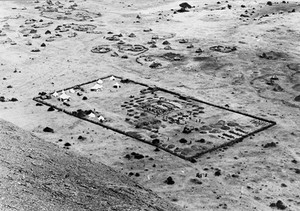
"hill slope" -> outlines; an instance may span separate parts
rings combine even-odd
[[[68,152],[64,151],[53,144],[48,143],[17,127],[10,123],[0,120],[0,210],[52,210],[118,210],[177,210],[173,206],[164,201],[150,191],[145,189],[121,174],[102,164],[97,164],[91,163],[88,159],[80,157]]]

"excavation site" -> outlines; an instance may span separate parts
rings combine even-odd
[[[216,1],[206,0],[179,1],[175,0],[59,0],[0,0],[0,211],[62,211],[124,211],[201,211],[220,210],[247,211],[300,210],[300,38],[300,2],[296,0],[289,1],[245,0]]]

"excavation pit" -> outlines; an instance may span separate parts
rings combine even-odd
[[[193,161],[203,155],[217,149],[232,145],[243,140],[245,138],[268,128],[276,124],[275,122],[251,115],[233,110],[200,100],[158,87],[152,87],[148,85],[128,79],[124,79],[117,76],[108,76],[102,78],[51,93],[47,93],[34,98],[35,101],[42,103],[57,110],[73,116],[90,122],[154,146],[186,160]],[[99,87],[99,90],[91,91],[91,87],[95,87]],[[82,99],[83,93],[86,98],[84,102]],[[66,107],[65,99],[69,100]]]

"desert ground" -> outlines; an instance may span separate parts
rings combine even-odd
[[[105,184],[116,183],[136,190],[136,203],[129,210],[148,210],[144,206],[151,204],[150,197],[157,200],[157,207],[150,207],[149,210],[186,210],[190,211],[207,210],[300,210],[300,145],[300,2],[296,1],[237,0],[225,1],[197,0],[185,2],[191,7],[184,7],[184,1],[170,0],[127,0],[123,1],[105,0],[68,0],[4,1],[0,0],[0,68],[1,78],[0,106],[2,155],[1,166],[5,171],[1,176],[0,208],[4,210],[39,210],[35,207],[28,208],[17,203],[16,190],[4,185],[8,177],[18,182],[18,178],[9,176],[19,169],[10,166],[34,165],[20,160],[8,162],[12,155],[6,152],[5,146],[10,144],[16,148],[31,148],[48,158],[60,157],[56,162],[71,162],[72,158],[81,160],[73,163],[75,169],[88,165],[87,170],[93,179],[105,173]],[[52,206],[48,196],[40,194],[35,202],[44,200],[46,210],[104,210],[96,203],[90,206],[81,205],[74,208],[70,201],[77,200],[84,202],[86,198],[72,198],[64,208],[62,201]],[[123,108],[132,108],[138,102],[137,108],[139,115],[150,115],[153,119],[151,128],[139,127],[134,119]],[[164,118],[182,110],[181,102],[184,108],[195,106],[205,112],[188,113],[198,121],[183,113],[185,123],[165,122]],[[264,120],[274,123],[270,127],[241,139],[234,144],[222,145],[243,133],[248,134],[264,126]],[[183,135],[188,141],[178,141],[177,136],[190,121],[195,126]],[[140,98],[147,98],[152,103],[144,104],[166,113],[153,113],[146,109]],[[180,94],[179,100],[162,92],[156,95],[156,87]],[[126,78],[149,86],[145,91],[140,87],[129,84]],[[227,134],[229,122],[237,124],[231,137]],[[212,105],[206,107],[188,100],[194,98]],[[205,152],[191,160],[185,158],[201,150]],[[158,136],[164,138],[164,142],[158,144],[153,142]],[[141,203],[146,197],[138,192],[149,193],[149,201]],[[128,134],[134,134],[147,140],[143,142]],[[107,200],[94,194],[93,200]],[[126,210],[112,206],[106,210]],[[140,96],[148,90],[153,96]],[[96,168],[106,168],[110,170],[97,172]],[[117,179],[109,179],[111,174],[117,174]],[[37,144],[27,145],[24,143],[31,140]],[[52,190],[66,187],[48,186]],[[162,106],[160,98],[168,98]],[[204,123],[196,131],[196,123]],[[37,183],[47,182],[43,176]],[[78,108],[87,111],[79,115]],[[11,187],[21,184],[13,181]],[[239,113],[252,115],[246,118]],[[15,157],[22,152],[15,150]],[[75,190],[81,183],[74,183]],[[169,112],[163,109],[171,105]],[[6,194],[13,199],[3,198]],[[58,168],[63,172],[63,164]],[[176,103],[170,103],[171,97]],[[14,140],[24,140],[19,143]],[[72,179],[66,182],[72,184]]]

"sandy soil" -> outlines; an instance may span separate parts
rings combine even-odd
[[[125,1],[91,0],[61,1],[53,5],[41,0],[38,4],[31,1],[1,1],[0,12],[0,24],[1,28],[0,47],[1,94],[6,102],[0,102],[0,117],[60,147],[105,164],[129,176],[134,180],[185,210],[270,210],[283,208],[287,210],[299,210],[300,205],[299,176],[300,149],[299,144],[300,130],[299,126],[300,90],[300,39],[299,18],[300,5],[298,1],[281,2],[268,5],[266,0],[252,1],[187,1],[194,7],[183,13],[178,12],[180,1],[150,1],[139,0]],[[90,81],[110,74],[114,74],[171,90],[222,106],[248,113],[274,121],[277,125],[235,145],[200,157],[196,163],[191,163],[163,151],[157,151],[154,147],[57,111],[48,112],[48,106],[41,106],[32,100],[40,92],[50,92]],[[139,54],[118,49],[120,39],[126,43],[146,46],[148,50]],[[168,52],[180,54],[183,59],[178,61],[162,59],[162,55]],[[91,53],[94,46],[104,45],[111,50],[106,53]],[[226,46],[235,51],[227,52],[214,51],[211,46]],[[145,158],[139,159],[124,157],[133,152],[143,154]],[[78,31],[78,24],[86,24],[81,28],[88,28],[88,32]],[[171,175],[175,184],[169,185],[164,182]],[[47,133],[42,130],[46,127],[53,128],[54,133]],[[161,63],[160,67],[150,68],[152,62]],[[276,206],[279,199],[285,206]],[[168,48],[163,44],[166,40],[170,43]],[[66,25],[55,31],[58,25]],[[181,39],[187,39],[187,43],[180,42]],[[66,147],[66,142],[72,145]]]

